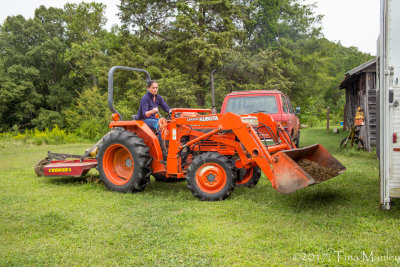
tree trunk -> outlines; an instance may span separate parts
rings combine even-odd
[[[91,76],[93,87],[97,87],[97,80],[95,75],[93,74],[91,74]]]
[[[197,104],[199,108],[205,108],[205,93],[202,91],[198,91],[195,93],[197,100]]]

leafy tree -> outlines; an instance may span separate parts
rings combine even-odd
[[[64,7],[64,13],[63,18],[66,23],[66,34],[68,38],[69,42],[82,42],[94,36],[99,37],[103,35],[105,23],[108,21],[104,16],[105,8],[105,4],[92,2],[90,3],[82,2],[79,4],[75,4],[67,3]]]
[[[322,29],[318,26],[322,17],[314,14],[312,10],[315,5],[307,5],[298,0],[238,0],[234,3],[241,8],[239,19],[235,21],[237,28],[244,30],[241,36],[240,43],[247,47],[255,49],[268,47],[278,44],[281,38],[295,40],[306,39],[319,36]]]
[[[62,113],[55,111],[49,110],[43,109],[45,108],[41,108],[38,112],[38,116],[34,119],[32,120],[32,124],[36,126],[34,127],[40,130],[51,129],[53,129],[56,125],[59,127],[64,128],[65,126],[65,119],[62,114]]]
[[[65,22],[63,19],[64,13],[63,9],[51,7],[47,8],[45,6],[41,6],[35,10],[34,18],[39,19],[46,33],[48,38],[56,38],[63,41],[65,38]]]
[[[1,67],[0,74],[0,85],[1,109],[0,113],[3,129],[15,124],[26,126],[31,125],[30,120],[36,116],[37,109],[44,99],[40,91],[35,85],[40,82],[40,71],[34,66],[26,55],[35,46],[46,40],[45,32],[39,20],[33,19],[26,20],[21,16],[15,16],[13,17],[8,17],[2,27],[0,34]]]
[[[108,32],[104,28],[107,20],[104,15],[105,9],[105,4],[92,2],[88,3],[83,2],[79,4],[66,4],[64,7],[64,19],[66,23],[66,29],[67,41],[71,46],[65,51],[65,60],[71,68],[70,78],[77,78],[81,81],[85,82],[87,86],[98,86],[98,76],[105,74],[102,70],[106,64],[107,52],[107,40],[104,39]]]
[[[111,113],[108,108],[107,101],[107,93],[101,93],[97,87],[93,87],[84,90],[75,100],[69,109],[63,112],[69,129],[77,131],[83,137],[91,140],[96,138],[100,139],[108,130],[108,125],[111,117]],[[86,132],[90,133],[87,135],[84,133]]]
[[[280,52],[282,59],[279,65],[283,70],[283,75],[293,81],[293,85],[292,90],[289,94],[296,104],[296,105],[301,106],[303,111],[301,116],[325,118],[327,105],[331,106],[331,113],[342,113],[344,91],[338,88],[339,83],[343,79],[344,73],[372,58],[372,56],[361,52],[353,48],[346,48],[339,44],[334,43],[322,38],[313,38],[311,39],[294,41],[289,39],[282,39],[281,45],[275,49]]]
[[[223,64],[223,59],[234,45],[235,36],[239,33],[232,19],[239,9],[229,1],[222,0],[214,1],[169,1],[163,2],[131,0],[121,0],[121,18],[125,26],[135,29],[137,35],[142,36],[147,39],[153,39],[158,40],[153,47],[155,53],[160,51],[165,55],[171,69],[176,69],[181,73],[188,76],[195,82],[196,86],[192,87],[197,101],[197,106],[205,106],[205,88],[211,71]]]
[[[340,114],[344,101],[343,92],[337,88],[345,72],[372,58],[353,47],[348,48],[322,38],[319,25],[321,17],[313,14],[313,5],[305,5],[301,0],[184,0],[157,1],[153,0],[120,0],[122,27],[115,26],[109,31],[105,29],[105,5],[97,3],[66,4],[63,9],[41,6],[37,8],[32,19],[16,16],[8,17],[0,28],[0,130],[6,130],[15,125],[25,128],[34,126],[40,129],[51,128],[56,124],[78,132],[83,138],[93,139],[106,130],[109,119],[106,98],[108,69],[115,64],[146,69],[160,83],[160,93],[172,107],[211,107],[210,72],[216,69],[215,80],[217,106],[220,106],[226,93],[236,90],[278,89],[288,94],[296,105],[302,107],[302,119],[312,122],[323,116],[326,105],[330,105],[332,113]],[[126,119],[137,112],[140,98],[146,93],[144,75],[121,70],[114,74],[114,104]]]

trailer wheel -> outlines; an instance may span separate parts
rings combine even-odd
[[[44,175],[44,166],[48,164],[49,162],[48,158],[44,158],[46,159],[43,159],[37,162],[35,166],[35,172],[38,177],[40,177]]]
[[[121,192],[138,192],[143,191],[150,181],[151,166],[150,165],[152,159],[149,153],[149,148],[144,144],[143,140],[133,133],[128,131],[122,130],[124,131],[114,131],[104,138],[103,142],[99,147],[99,152],[97,156],[98,164],[98,168],[100,175],[100,179],[104,182],[105,186],[111,190]]]
[[[236,187],[246,187],[251,188],[255,186],[258,182],[261,176],[261,171],[259,167],[255,166],[249,169],[241,169],[237,170],[237,174]]]
[[[228,197],[234,189],[236,179],[232,164],[227,157],[223,156],[218,153],[207,152],[195,157],[188,168],[187,175],[187,179],[188,187],[191,191],[193,195],[201,200],[213,201],[222,200]]]

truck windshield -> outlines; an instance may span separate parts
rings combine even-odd
[[[265,96],[239,97],[235,97],[228,99],[227,107],[225,112],[230,112],[235,113],[240,115],[243,114],[248,114],[257,112],[261,112],[269,114],[278,113],[277,102],[275,95],[263,95]]]

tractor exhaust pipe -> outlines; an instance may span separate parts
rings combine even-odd
[[[213,70],[211,73],[211,81],[212,97],[212,103],[211,114],[215,114],[217,113],[215,103],[215,98],[214,81],[214,72],[217,70]]]

